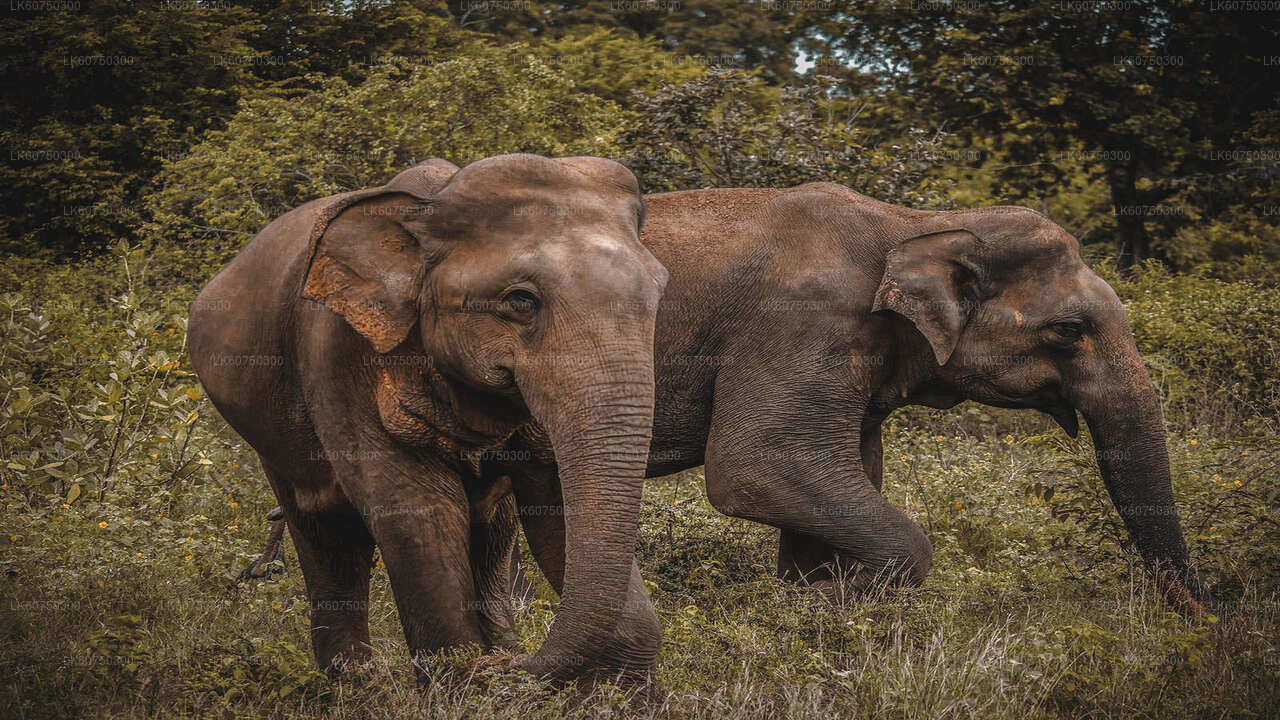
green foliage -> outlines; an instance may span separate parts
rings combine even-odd
[[[842,183],[883,201],[920,206],[936,206],[942,203],[946,183],[931,178],[925,173],[935,161],[940,139],[912,131],[905,142],[883,147],[865,146],[859,128],[835,115],[839,104],[828,96],[828,88],[818,84],[775,90],[740,72],[712,72],[680,85],[668,86],[640,98],[634,106],[641,117],[618,138],[627,160],[650,191],[720,187],[781,187],[822,180]]]
[[[327,4],[310,0],[266,4],[247,0],[144,0],[137,2],[109,0],[74,4],[74,9],[10,8],[16,18],[0,28],[0,45],[5,48],[0,64],[0,139],[9,161],[0,168],[0,250],[29,254],[47,253],[62,258],[103,251],[116,239],[139,240],[138,228],[148,215],[142,199],[162,164],[182,155],[206,130],[222,126],[242,96],[254,94],[266,81],[304,82],[307,72],[334,73],[355,79],[385,62],[429,63],[459,50],[476,37],[451,25],[441,0]]]
[[[95,313],[116,338],[104,338],[99,327],[95,337],[87,337],[89,325],[77,317],[85,308],[69,300],[34,309],[19,295],[0,296],[0,316],[5,318],[7,332],[0,344],[0,392],[10,399],[0,411],[0,444],[5,456],[4,474],[13,479],[13,489],[29,493],[53,491],[65,497],[68,504],[93,496],[100,500],[116,487],[154,487],[163,492],[192,479],[207,464],[202,437],[192,441],[200,411],[202,393],[189,370],[180,367],[185,316],[143,307],[133,285],[134,263],[142,263],[142,250],[127,251],[121,258],[128,284],[124,292],[110,299],[108,309]]]
[[[231,109],[248,78],[247,64],[236,61],[256,54],[243,37],[251,28],[251,15],[235,8],[213,11],[196,3],[109,0],[84,4],[73,11],[36,11],[2,25],[0,43],[5,49],[0,62],[0,95],[7,99],[0,108],[0,137],[10,161],[0,167],[0,249],[34,254],[51,250],[65,257],[86,249],[100,250],[119,237],[132,237],[142,217],[137,196],[165,157],[176,154]]]
[[[596,30],[588,32],[573,33],[540,42],[532,47],[544,61],[571,80],[579,91],[593,94],[627,107],[634,101],[633,94],[658,91],[663,85],[693,80],[703,73],[704,65],[662,49],[657,41],[637,39],[611,30]]]
[[[1278,76],[1260,60],[1261,48],[1276,46],[1280,27],[1250,11],[1219,11],[1198,2],[1136,3],[1134,7],[996,1],[980,8],[943,2],[918,5],[858,0],[849,3],[820,5],[805,14],[817,32],[808,33],[800,43],[828,71],[851,65],[898,89],[917,112],[980,146],[991,142],[1009,158],[1000,175],[1018,193],[1038,197],[1050,194],[1063,177],[1056,156],[1078,150],[1090,153],[1093,176],[1106,181],[1115,218],[1115,237],[1123,266],[1150,254],[1150,232],[1171,240],[1179,228],[1212,218],[1246,198],[1275,197],[1274,166],[1277,139],[1274,100],[1280,90]]]
[[[536,38],[556,38],[591,28],[606,28],[619,34],[662,43],[662,48],[703,67],[714,66],[760,71],[774,83],[794,77],[793,43],[810,28],[796,21],[795,9],[787,5],[762,2],[743,3],[738,0],[532,0],[525,2],[479,4],[460,0],[449,0],[450,9],[461,25],[506,39],[527,41]]]
[[[1280,327],[1280,291],[1242,282],[1231,283],[1204,277],[1173,274],[1155,264],[1130,283],[1109,278],[1126,306],[1138,346],[1172,410],[1202,423],[1231,423],[1254,413],[1274,414],[1280,411]]]
[[[495,154],[518,152],[559,155],[615,153],[617,106],[606,100],[577,92],[573,82],[523,45],[489,49],[466,58],[423,66],[393,63],[373,69],[362,83],[355,86],[340,78],[317,79],[316,89],[269,94],[246,101],[224,129],[212,132],[188,154],[167,165],[160,178],[161,189],[148,199],[155,218],[148,232],[166,244],[179,243],[176,261],[203,260],[198,272],[206,277],[228,260],[250,236],[274,218],[311,199],[384,183],[399,171],[432,157],[442,157],[461,165]]]
[[[288,642],[255,640],[237,647],[218,645],[198,651],[195,670],[186,678],[184,691],[201,711],[208,712],[210,699],[229,713],[251,701],[277,706],[286,706],[302,700],[314,700],[326,691],[326,677],[316,670],[311,654]]]

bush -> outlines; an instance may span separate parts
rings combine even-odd
[[[785,187],[812,181],[838,182],[882,201],[921,207],[943,206],[949,182],[930,176],[930,168],[939,161],[942,137],[912,129],[900,143],[868,144],[861,127],[834,119],[841,105],[820,82],[792,88],[771,88],[741,72],[712,72],[687,82],[667,86],[636,98],[635,107],[640,116],[617,141],[648,192],[716,187]]]
[[[1110,271],[1103,271],[1126,305],[1137,344],[1175,419],[1192,423],[1209,423],[1220,427],[1237,424],[1253,415],[1274,416],[1280,412],[1280,289],[1262,288],[1247,282],[1230,282],[1193,275],[1175,275],[1154,263],[1131,282],[1118,281]]]
[[[186,155],[168,164],[160,175],[161,189],[147,199],[155,219],[147,230],[161,248],[179,248],[170,258],[186,277],[209,277],[238,251],[246,240],[273,219],[310,200],[340,192],[380,185],[407,167],[437,156],[461,165],[500,153],[527,152],[547,155],[614,154],[620,111],[611,101],[577,91],[572,81],[523,44],[484,50],[466,58],[428,65],[390,64],[375,68],[361,84],[352,86],[340,77],[314,78],[316,89],[279,92],[244,101],[225,129],[210,133]]]

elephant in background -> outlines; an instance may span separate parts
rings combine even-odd
[[[880,576],[907,585],[922,583],[932,564],[932,545],[921,527],[882,497],[881,423],[895,409],[910,404],[947,409],[967,399],[1004,408],[1031,408],[1047,413],[1072,437],[1078,433],[1077,411],[1090,426],[1103,479],[1116,508],[1167,600],[1185,615],[1201,615],[1209,597],[1190,561],[1174,502],[1160,401],[1137,350],[1123,307],[1113,290],[1082,261],[1076,238],[1041,214],[1018,206],[949,211],[917,211],[876,201],[838,184],[814,183],[787,189],[717,189],[648,195],[643,242],[668,269],[671,277],[659,310],[656,341],[657,396],[648,477],[660,476],[705,464],[706,492],[718,511],[780,528],[778,573],[833,588],[837,577],[847,578],[856,592]]]
[[[881,423],[893,410],[910,404],[947,409],[967,399],[998,407],[1036,409],[1048,414],[1072,437],[1078,435],[1078,411],[1090,426],[1102,477],[1117,510],[1166,599],[1183,615],[1200,616],[1211,599],[1190,562],[1174,501],[1159,397],[1147,375],[1118,296],[1082,261],[1077,240],[1042,214],[1018,206],[949,211],[918,211],[881,203],[837,184],[817,183],[786,189],[719,189],[646,195],[647,218],[641,239],[671,273],[657,319],[655,424],[646,475],[653,478],[704,465],[708,499],[720,512],[780,528],[777,570],[781,577],[814,584],[835,597],[866,589],[879,579],[910,586],[923,582],[932,564],[932,545],[922,528],[880,494],[882,479]],[[517,477],[528,468],[510,468],[518,495],[556,486],[554,476]],[[553,491],[520,502],[556,502]]]
[[[383,187],[324,198],[299,207],[269,224],[202,291],[191,307],[188,342],[195,369],[215,407],[257,453],[283,511],[306,580],[316,661],[327,670],[369,654],[368,599],[373,548],[381,548],[410,652],[416,657],[456,645],[514,648],[507,566],[518,526],[508,467],[555,463],[563,501],[541,512],[557,530],[555,549],[539,548],[564,591],[561,606],[544,645],[517,665],[542,676],[571,679],[600,671],[645,671],[654,664],[660,644],[659,626],[633,558],[641,490],[650,439],[654,397],[653,332],[667,272],[637,238],[644,207],[635,177],[621,165],[604,159],[509,155],[482,160],[461,169],[439,159],[406,171]],[[517,456],[503,449],[516,443],[537,449]]]

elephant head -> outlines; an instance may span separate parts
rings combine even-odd
[[[567,564],[562,607],[544,649],[610,630],[628,590],[654,406],[654,324],[668,272],[638,240],[643,206],[637,181],[628,169],[612,161],[587,157],[550,159],[529,155],[507,155],[482,160],[450,174],[439,183],[398,181],[378,189],[342,197],[321,213],[303,294],[341,316],[381,354],[416,344],[454,389],[454,397],[513,416],[532,417],[548,434],[559,469],[565,505]]]
[[[1190,562],[1173,496],[1160,400],[1140,357],[1123,307],[1114,290],[1082,261],[1077,239],[1037,212],[1021,208],[998,207],[932,215],[933,229],[902,241],[890,251],[873,309],[893,311],[910,321],[923,338],[940,406],[968,399],[999,407],[1034,408],[1050,414],[1071,437],[1078,433],[1077,410],[1088,422],[1103,480],[1136,548],[1154,572],[1161,591],[1176,608],[1189,615],[1203,614],[1208,596]]]

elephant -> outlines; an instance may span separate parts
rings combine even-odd
[[[658,622],[633,558],[641,493],[652,424],[654,394],[653,339],[658,302],[669,276],[638,238],[644,207],[636,177],[615,161],[591,157],[549,158],[518,153],[484,159],[461,168],[436,159],[403,172],[384,186],[313,200],[272,221],[198,294],[189,311],[188,348],[196,373],[214,407],[256,452],[286,520],[309,595],[311,639],[317,665],[332,673],[369,656],[369,582],[376,546],[386,567],[408,648],[415,661],[443,649],[472,645],[491,650],[515,648],[507,568],[518,524],[508,476],[492,472],[495,458],[514,468],[554,457],[564,496],[553,511],[563,530],[562,602],[544,644],[517,666],[550,678],[576,678],[607,671],[643,671],[652,666],[662,641]],[[503,450],[527,435],[539,458]]]
[[[880,202],[838,184],[814,183],[786,189],[713,189],[645,195],[647,213],[640,239],[667,269],[670,277],[658,309],[655,343],[656,398],[646,477],[659,477],[704,465],[707,497],[719,512],[780,528],[776,573],[841,598],[887,584],[915,586],[924,582],[932,563],[932,544],[922,528],[882,496],[882,422],[896,409],[910,405],[947,409],[967,399],[996,407],[1042,410],[1074,438],[1082,413],[1091,431],[1103,481],[1131,537],[1170,606],[1189,618],[1205,615],[1213,600],[1191,563],[1174,500],[1160,399],[1146,372],[1117,294],[1081,258],[1078,240],[1047,217],[1028,208],[1004,206],[948,211],[913,210]],[[505,464],[526,536],[551,585],[559,590],[565,580],[555,566],[564,544],[561,518],[544,510],[564,502],[554,460],[543,452],[541,463]],[[547,443],[534,432],[511,440],[509,452],[535,454]]]
[[[1104,484],[1137,549],[1172,607],[1189,617],[1202,616],[1212,599],[1190,561],[1174,500],[1160,400],[1137,349],[1124,308],[1113,289],[1084,263],[1075,237],[1038,211],[1010,206],[944,211],[915,210],[883,203],[835,183],[813,183],[786,189],[712,189],[647,195],[642,241],[671,274],[658,313],[655,345],[656,401],[647,477],[660,477],[705,464],[705,493],[719,512],[780,528],[777,574],[842,596],[883,584],[914,586],[923,582],[932,564],[932,544],[922,528],[882,496],[882,423],[893,410],[910,404],[946,409],[966,400],[1004,408],[1036,409],[1049,415],[1072,437],[1078,434],[1078,412],[1088,422]],[[556,482],[543,465],[510,469],[519,506],[557,503]],[[548,530],[522,514],[526,534],[536,538]]]

